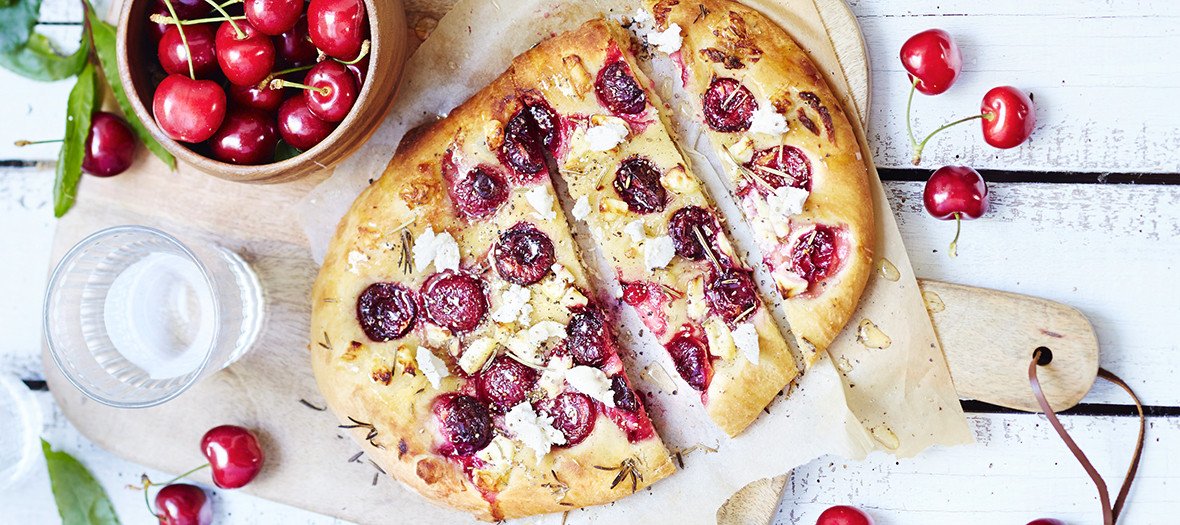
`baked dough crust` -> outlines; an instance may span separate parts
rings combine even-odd
[[[631,444],[625,432],[599,410],[593,432],[583,442],[568,448],[555,448],[538,463],[530,450],[518,447],[506,473],[476,468],[470,477],[459,462],[438,453],[432,404],[439,394],[468,388],[454,364],[463,344],[480,337],[491,337],[495,323],[488,320],[472,332],[431,344],[422,322],[405,337],[387,342],[372,342],[357,321],[356,298],[370,283],[393,280],[416,290],[432,271],[405,270],[401,244],[403,230],[416,239],[427,226],[453,234],[460,248],[462,270],[488,264],[488,252],[499,230],[526,219],[553,238],[556,259],[572,273],[575,286],[586,289],[586,279],[559,206],[554,221],[537,220],[518,186],[492,219],[470,222],[457,216],[449,196],[442,166],[447,150],[460,150],[480,161],[494,162],[495,156],[486,145],[485,124],[493,120],[505,122],[520,108],[511,69],[446,117],[403,143],[380,179],[363,192],[340,222],[314,287],[311,332],[312,363],[318,386],[342,425],[347,426],[366,454],[394,478],[443,507],[465,510],[484,520],[499,520],[605,503],[619,499],[674,472],[668,453],[656,435]],[[416,366],[414,354],[418,346],[432,346],[453,372],[435,389]],[[624,461],[638,473],[612,486]],[[480,485],[494,490],[495,497],[486,496]],[[532,185],[550,187],[547,178]],[[494,309],[500,297],[488,297]]]
[[[714,74],[740,79],[764,103],[770,102],[790,123],[790,130],[782,137],[754,136],[757,149],[785,143],[802,149],[812,161],[812,189],[802,214],[792,217],[792,222],[846,225],[850,234],[849,253],[841,269],[820,284],[818,293],[797,295],[782,301],[788,323],[808,366],[815,362],[848,321],[856,307],[872,269],[876,230],[868,175],[854,128],[820,72],[806,53],[784,29],[756,11],[731,0],[643,0],[661,30],[676,22],[682,29],[683,41],[679,57],[688,70],[686,87],[693,93],[703,93]],[[743,133],[721,133],[704,126],[720,156],[742,137]],[[701,111],[700,98],[692,96],[697,112]]]

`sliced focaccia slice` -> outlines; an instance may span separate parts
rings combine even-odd
[[[521,144],[521,113],[528,110],[517,96],[511,70],[441,121],[402,144],[381,178],[360,195],[339,225],[313,290],[312,360],[318,386],[343,425],[387,473],[440,505],[470,512],[484,520],[499,520],[610,502],[673,473],[674,467],[623,370],[608,317],[594,302],[572,238],[545,171],[533,171],[531,143]]]
[[[596,19],[571,32],[547,40],[515,59],[517,87],[543,128],[551,127],[560,138],[552,156],[573,200],[575,220],[585,221],[598,251],[606,258],[623,287],[623,301],[635,308],[646,325],[667,349],[681,377],[701,395],[706,411],[724,432],[734,436],[749,425],[772,399],[798,374],[793,357],[757,292],[751,273],[735,252],[700,181],[693,176],[671,139],[658,111],[661,104],[649,88],[651,83],[636,67],[627,33],[619,25]]]
[[[651,17],[640,15],[639,24],[660,37],[660,50],[672,50],[672,58],[682,69],[682,79],[701,121],[726,169],[728,178],[782,297],[787,321],[809,365],[814,363],[847,322],[856,307],[871,271],[875,228],[867,171],[855,132],[831,89],[805,52],[782,28],[756,11],[729,0],[695,0],[691,2],[643,0]],[[683,37],[679,46],[667,44],[675,37]]]

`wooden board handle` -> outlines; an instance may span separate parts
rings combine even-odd
[[[1078,310],[1063,304],[1035,297],[937,281],[918,279],[927,307],[946,358],[956,390],[961,398],[978,400],[1005,407],[1032,412],[1040,411],[1032,394],[1027,375],[1028,364],[1036,347],[1045,347],[1052,352],[1052,361],[1037,372],[1052,407],[1059,411],[1073,407],[1088,393],[1095,380],[1098,367],[1098,343],[1092,325]]]

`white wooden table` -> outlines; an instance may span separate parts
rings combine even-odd
[[[873,87],[869,139],[918,276],[1047,297],[1078,307],[1092,320],[1099,336],[1103,365],[1126,379],[1150,407],[1146,453],[1122,523],[1175,523],[1180,512],[1180,373],[1176,325],[1180,322],[1180,52],[1180,9],[1173,0],[988,0],[911,0],[903,10],[889,0],[849,0],[867,40],[872,61]],[[977,445],[931,451],[902,462],[881,454],[859,464],[827,457],[795,470],[775,522],[812,525],[820,511],[833,504],[853,504],[869,510],[879,525],[924,524],[1023,524],[1036,517],[1056,517],[1074,525],[1101,523],[1095,489],[1040,415],[999,412],[969,403]],[[51,211],[52,170],[40,163],[55,158],[55,147],[15,149],[12,140],[56,137],[62,133],[68,81],[47,85],[26,81],[0,69],[0,82],[10,93],[0,111],[0,276],[0,372],[13,372],[34,386],[42,378],[40,308],[55,223]],[[958,84],[946,95],[915,100],[915,129],[928,130],[953,117],[973,113],[987,88],[1008,83],[1034,93],[1039,125],[1028,145],[1001,153],[983,144],[976,125],[958,127],[931,141],[921,170],[909,166],[904,114],[907,83],[896,54],[908,35],[937,26],[956,35],[966,63]],[[1061,419],[1109,482],[1116,483],[1127,463],[1137,424],[1121,392],[1100,383],[1083,403]],[[991,182],[993,209],[986,218],[966,224],[957,260],[944,253],[955,226],[928,218],[921,206],[922,180],[942,164],[963,164],[982,169]],[[80,458],[104,484],[124,523],[151,523],[139,492],[127,489],[146,469],[107,453],[86,440],[65,420],[48,391],[38,391],[48,441]],[[213,492],[220,523],[337,523],[332,519],[240,494]],[[0,495],[0,524],[54,523],[58,520],[44,469]],[[70,0],[46,0],[46,19],[76,23],[81,11]],[[43,30],[64,39],[76,38],[77,26],[59,25]]]

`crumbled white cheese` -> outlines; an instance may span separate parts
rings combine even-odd
[[[583,195],[578,198],[572,210],[573,215],[576,220],[585,220],[589,215],[592,210],[587,196]]]
[[[748,322],[744,322],[739,324],[736,329],[732,331],[732,336],[734,343],[748,361],[755,365],[759,363],[760,347],[758,334],[753,324]]]
[[[602,370],[588,366],[577,366],[565,372],[565,379],[572,388],[610,407],[615,407],[614,395],[611,389],[611,381]]]
[[[590,151],[599,152],[604,152],[609,151],[625,141],[629,131],[627,127],[622,123],[621,119],[615,119],[619,122],[613,120],[607,121],[600,125],[593,126],[587,129],[585,133],[585,140]]]
[[[525,330],[523,329],[517,332],[505,342],[505,346],[518,357],[529,362],[540,364],[541,355],[539,351],[542,344],[552,338],[566,338],[565,326],[555,321],[542,321]]]
[[[770,103],[759,105],[753,114],[749,130],[750,133],[758,133],[772,135],[781,135],[789,132],[789,125],[784,117],[775,110]]]
[[[348,264],[347,268],[349,272],[359,275],[359,265],[370,260],[370,257],[366,254],[357,250],[349,251],[348,258]]]
[[[680,34],[681,28],[677,23],[671,23],[665,30],[658,32],[653,32],[647,35],[647,39],[649,44],[656,47],[660,51],[667,54],[671,54],[680,50],[683,39]]]
[[[528,329],[529,337],[539,345],[552,338],[565,338],[566,334],[565,325],[555,321],[541,321]]]
[[[766,201],[770,209],[772,216],[787,217],[801,213],[804,205],[809,195],[807,190],[790,186],[783,186],[776,189],[773,194],[767,196]]]
[[[675,254],[675,249],[671,237],[664,235],[662,236],[648,239],[644,244],[644,258],[645,264],[649,270],[664,267],[671,262]]]
[[[554,356],[550,361],[547,367],[538,380],[537,387],[546,393],[546,397],[553,398],[557,396],[562,392],[565,381],[565,372],[572,368],[572,359],[568,356]]]
[[[646,233],[644,227],[644,221],[641,219],[636,219],[625,226],[623,231],[630,237],[633,243],[638,244],[643,242],[646,238]]]
[[[417,368],[422,371],[434,389],[438,389],[442,378],[450,375],[450,374],[444,362],[433,354],[429,349],[419,346],[416,353]]]
[[[429,225],[419,236],[414,244],[412,252],[415,266],[419,272],[424,271],[432,262],[438,271],[449,270],[458,270],[460,260],[458,246],[452,235],[445,231],[436,235]]]
[[[519,321],[523,324],[527,324],[528,318],[531,313],[532,308],[529,302],[531,298],[531,293],[529,289],[516,284],[511,284],[509,288],[500,294],[501,304],[491,315],[492,321],[503,323],[515,322]]]
[[[496,343],[489,338],[479,338],[467,345],[462,354],[459,360],[459,366],[466,374],[474,374],[479,371],[487,360],[494,353],[497,346]]]
[[[566,438],[562,432],[553,427],[552,417],[537,414],[530,403],[522,402],[511,409],[505,416],[505,426],[515,439],[534,451],[538,462],[550,451],[553,444],[561,445],[566,443]]]
[[[525,194],[526,201],[537,211],[533,215],[539,219],[544,220],[552,220],[556,219],[556,213],[553,209],[554,202],[554,198],[545,185],[538,185],[529,190]]]
[[[638,8],[633,19],[634,23],[641,26],[646,26],[653,22],[654,20],[651,14],[646,11]]]

